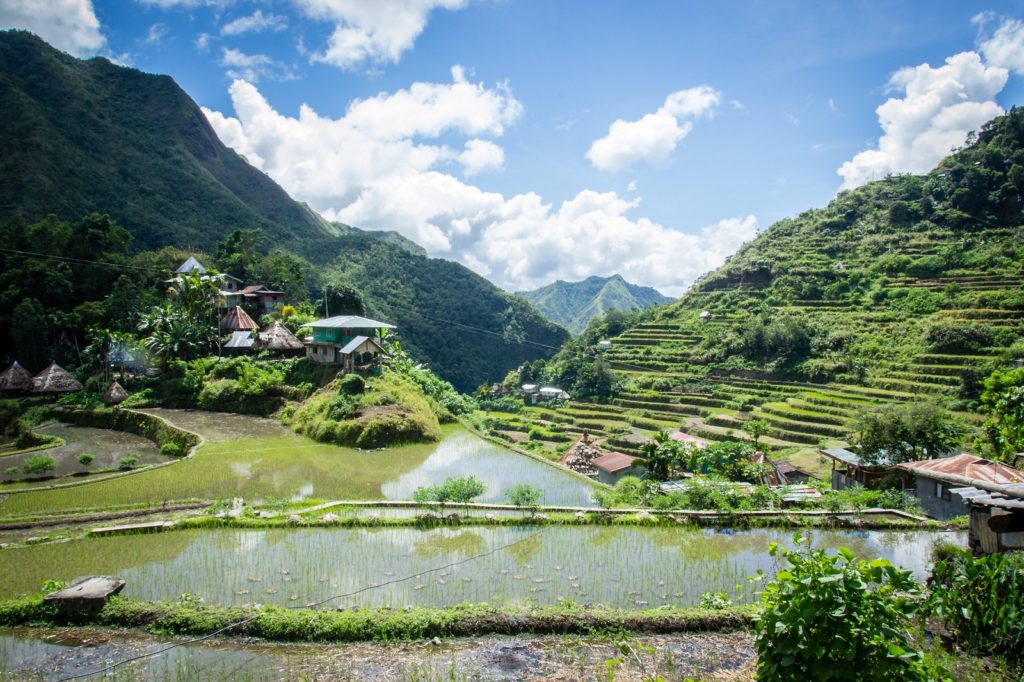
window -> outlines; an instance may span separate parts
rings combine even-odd
[[[943,483],[936,482],[935,487],[935,496],[945,501],[951,501],[951,495],[948,487],[942,484]]]

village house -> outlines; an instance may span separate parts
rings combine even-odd
[[[258,316],[271,312],[278,306],[283,305],[285,294],[281,291],[272,290],[261,284],[252,284],[244,287],[241,279],[225,273],[218,275],[219,279],[221,301],[218,308],[223,313],[240,306],[245,307],[249,312]],[[207,268],[193,256],[191,256],[174,271],[175,277],[189,274],[195,271],[203,276],[207,276]]]
[[[598,481],[609,485],[614,485],[622,478],[626,476],[634,476],[641,477],[647,472],[642,459],[619,452],[611,452],[591,460],[591,464],[596,469]]]
[[[1024,472],[1003,464],[965,453],[948,457],[898,464],[897,468],[904,474],[904,489],[915,494],[924,510],[929,516],[938,520],[948,520],[954,517],[968,515],[970,498],[978,496],[978,484],[1006,486],[1019,485],[1024,489]]]
[[[870,466],[863,463],[859,455],[847,449],[841,448],[824,448],[818,452],[832,460],[832,489],[839,490],[857,485],[869,488],[873,487],[883,478],[893,472],[893,465],[884,463],[879,466]]]
[[[375,368],[384,352],[383,345],[383,330],[394,329],[394,325],[358,316],[343,315],[315,321],[303,326],[313,329],[313,337],[305,342],[307,359],[324,364],[340,365],[345,372],[370,370]]]

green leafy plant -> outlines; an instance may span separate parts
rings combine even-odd
[[[486,492],[486,486],[473,476],[457,478],[446,478],[443,484],[419,487],[413,493],[413,500],[420,504],[435,503],[439,505],[441,514],[444,515],[445,505],[452,503],[467,503]]]
[[[87,466],[93,462],[95,457],[92,453],[83,453],[78,456],[77,460],[82,466]]]
[[[38,476],[42,476],[47,474],[56,468],[56,463],[53,457],[45,455],[38,455],[25,459],[22,465],[23,470],[28,474]]]
[[[138,458],[134,456],[126,456],[121,459],[118,464],[118,468],[123,471],[133,470],[138,464]]]
[[[857,560],[850,550],[842,547],[833,557],[823,550],[812,550],[805,539],[798,534],[793,537],[798,549],[787,550],[772,542],[770,554],[782,560],[783,568],[765,586],[755,620],[755,645],[758,656],[757,675],[762,682],[795,682],[807,680],[849,680],[898,681],[926,679],[921,655],[911,649],[908,630],[910,619],[917,612],[918,588],[909,571],[902,571],[883,559],[869,561]]]
[[[542,490],[529,484],[524,483],[515,485],[504,492],[506,496],[512,504],[521,509],[528,510],[531,515],[535,513],[543,494]]]

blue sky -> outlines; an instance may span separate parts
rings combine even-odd
[[[1023,2],[750,2],[718,3],[504,0],[264,0],[54,0],[43,10],[24,0],[0,0],[0,25],[30,28],[57,46],[81,56],[99,54],[146,71],[170,74],[203,107],[221,138],[299,198],[331,218],[369,229],[396,229],[425,246],[433,255],[460,261],[509,290],[620,272],[629,279],[674,294],[776,220],[825,204],[840,190],[892,172],[923,172],[980,123],[1021,101],[1024,64]]]

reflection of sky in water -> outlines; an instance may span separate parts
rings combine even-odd
[[[185,549],[171,558],[133,566],[135,556],[124,556],[124,568],[113,572],[127,580],[124,596],[160,600],[176,599],[183,591],[199,594],[209,602],[229,604],[268,603],[298,606],[334,595],[372,587],[356,597],[332,601],[328,605],[397,606],[409,605],[442,606],[468,602],[554,604],[560,599],[630,608],[695,604],[706,591],[724,592],[738,601],[752,601],[756,586],[745,579],[760,569],[772,575],[778,562],[766,553],[771,541],[792,547],[792,531],[764,529],[737,531],[706,529],[558,526],[539,530],[526,527],[475,527],[432,529],[305,529],[262,531],[236,530],[176,531],[187,534]],[[965,542],[964,533],[939,534],[922,531],[810,531],[813,546],[832,549],[846,545],[861,558],[885,557],[923,579],[927,573],[931,546],[938,537],[959,543]],[[417,574],[499,548],[496,553],[433,573]],[[39,581],[53,576],[51,567],[40,554]],[[383,583],[410,576],[415,578],[388,586]],[[167,538],[152,534],[148,540],[157,544]],[[28,548],[20,555],[29,561],[33,548]]]
[[[518,483],[528,483],[544,491],[543,504],[578,506],[595,506],[591,499],[591,488],[571,475],[549,465],[492,444],[464,431],[457,431],[442,441],[431,455],[417,468],[381,485],[381,490],[386,499],[411,499],[413,491],[418,487],[440,483],[447,477],[474,475],[486,485],[486,492],[478,501],[507,502],[504,491]]]

